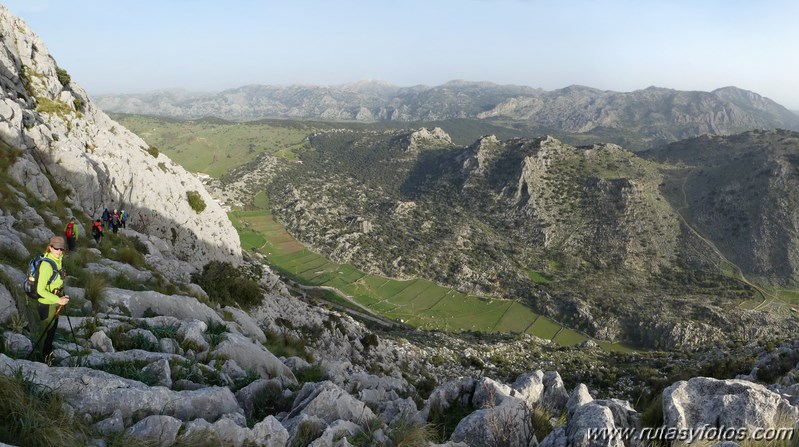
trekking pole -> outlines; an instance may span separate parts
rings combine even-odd
[[[64,305],[59,305],[59,306],[55,313],[53,317],[35,343],[31,352],[28,356],[29,360],[34,353],[36,348],[50,329],[56,320],[56,318],[60,312]]]
[[[74,331],[71,321],[68,315],[66,315],[67,320],[73,337],[73,341],[75,345],[79,348],[80,348],[80,345],[78,345]]]

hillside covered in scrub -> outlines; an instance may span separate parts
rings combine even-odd
[[[697,348],[729,339],[732,333],[743,342],[774,336],[795,337],[792,288],[796,287],[790,254],[796,251],[790,235],[795,227],[790,205],[797,195],[790,154],[799,150],[793,131],[751,132],[729,137],[691,140],[638,154],[612,144],[572,146],[552,137],[499,139],[488,135],[468,146],[456,145],[441,128],[389,131],[338,129],[311,133],[306,148],[296,150],[297,161],[266,155],[222,177],[223,188],[242,198],[266,190],[273,215],[296,238],[338,263],[350,263],[366,273],[407,280],[418,276],[465,293],[515,300],[557,321],[596,338],[652,348]],[[733,144],[742,155],[721,164],[728,146]],[[721,215],[702,201],[713,194],[715,207],[730,204]]]

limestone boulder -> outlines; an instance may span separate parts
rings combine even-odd
[[[663,393],[664,424],[669,427],[692,428],[708,425],[715,426],[757,428],[770,428],[783,426],[786,420],[795,422],[799,417],[799,410],[786,399],[761,385],[743,380],[720,380],[704,377],[696,377],[689,380],[675,383],[665,389]]]
[[[187,423],[185,432],[181,438],[185,442],[192,440],[200,440],[204,441],[213,440],[218,441],[220,445],[235,447],[287,447],[290,433],[272,416],[267,416],[266,418],[254,425],[252,429],[236,424],[232,419],[223,418],[213,423],[200,419]]]
[[[129,436],[147,441],[149,445],[160,447],[169,447],[174,445],[179,431],[182,426],[182,422],[170,416],[160,415],[153,415],[144,418],[129,428],[125,433]]]
[[[14,298],[6,287],[2,284],[0,284],[0,323],[5,324],[13,318],[19,315]]]
[[[473,412],[460,421],[449,439],[454,442],[464,442],[474,447],[490,447],[500,445],[511,447],[528,447],[534,444],[535,435],[532,430],[530,410],[522,399],[506,396],[497,406],[490,405]]]
[[[195,298],[181,295],[166,295],[153,291],[134,291],[122,289],[110,288],[106,290],[105,298],[101,303],[100,312],[121,311],[135,318],[142,318],[147,311],[160,315],[170,316],[182,320],[192,319],[207,322],[211,321],[222,324],[222,319],[215,311]]]
[[[254,342],[250,339],[238,334],[232,333],[228,333],[225,340],[220,343],[211,351],[212,355],[218,358],[226,358],[234,361],[243,369],[248,371],[253,370],[263,378],[278,378],[284,381],[285,384],[296,384],[297,380],[292,371],[262,345]]]
[[[56,390],[78,413],[101,419],[113,414],[117,410],[121,411],[126,425],[150,415],[162,415],[171,416],[182,421],[187,421],[199,418],[214,421],[225,414],[242,412],[230,388],[211,387],[187,391],[172,391],[164,387],[149,387],[140,382],[122,378],[105,372],[82,367],[49,367],[45,364],[21,360],[13,360],[0,353],[0,374],[13,375],[17,370],[34,383]]]
[[[338,420],[350,421],[361,424],[375,417],[371,409],[336,385],[329,381],[319,383],[308,383],[299,391],[287,419],[291,419],[301,414],[316,417],[324,421],[328,425]]]

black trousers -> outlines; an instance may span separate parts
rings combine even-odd
[[[42,353],[45,360],[53,350],[53,342],[56,331],[58,327],[58,317],[55,313],[58,307],[57,305],[50,305],[37,303],[37,309],[40,322],[40,327],[42,331],[47,330],[47,333],[43,336],[42,345]]]

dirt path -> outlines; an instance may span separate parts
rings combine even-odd
[[[733,267],[740,281],[756,290],[763,297],[763,301],[753,308],[743,310],[754,311],[764,308],[770,302],[778,299],[777,296],[766,292],[763,288],[753,283],[746,278],[741,268],[727,258],[715,244],[710,240],[706,238],[701,234],[686,220],[681,211],[688,208],[687,194],[685,188],[688,178],[692,171],[688,171],[683,178],[681,185],[681,191],[683,198],[683,205],[679,208],[675,210],[683,224],[697,237],[713,250],[716,255],[725,263]],[[721,269],[720,265],[716,266]]]
[[[294,287],[301,290],[324,290],[332,292],[358,309],[354,309],[322,298],[317,298],[334,307],[345,312],[370,321],[388,328],[403,327],[402,325],[396,322],[375,314],[370,310],[363,306],[347,295],[335,288],[327,286],[308,286],[295,284]]]

